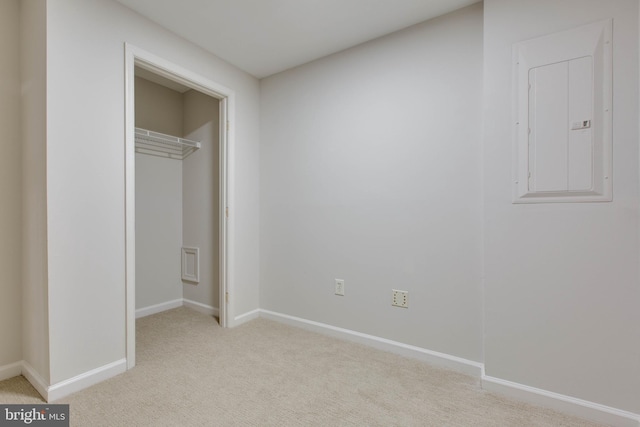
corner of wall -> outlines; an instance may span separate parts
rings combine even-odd
[[[21,359],[22,336],[21,332],[22,314],[21,305],[22,281],[21,277],[22,239],[21,232],[22,222],[21,153],[20,132],[20,46],[19,39],[20,27],[19,23],[20,5],[19,0],[0,1],[0,127],[3,134],[0,143],[1,154],[0,159],[0,194],[2,198],[2,207],[0,215],[0,269],[2,276],[0,283],[0,343],[0,379],[6,374],[4,367],[13,365]]]
[[[49,376],[48,286],[47,249],[47,201],[46,178],[46,48],[47,26],[47,3],[39,0],[25,0],[20,2],[20,46],[21,84],[22,90],[21,101],[22,177],[22,310],[22,358],[34,373],[46,380]]]

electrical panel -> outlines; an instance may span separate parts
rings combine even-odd
[[[612,20],[594,23],[570,30],[514,44],[514,168],[513,203],[591,202],[612,200],[612,44]]]

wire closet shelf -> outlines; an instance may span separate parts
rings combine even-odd
[[[190,140],[140,128],[135,128],[135,151],[139,153],[181,160],[187,157],[201,147],[200,142]]]

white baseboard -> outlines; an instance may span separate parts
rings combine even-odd
[[[261,317],[261,314],[262,310],[258,309],[256,309],[251,311],[235,317],[234,318],[229,326],[231,327],[235,327],[248,322],[257,318]]]
[[[136,318],[139,318],[162,312],[168,310],[183,306],[183,299],[177,299],[175,300],[169,301],[154,305],[138,309],[136,309]]]
[[[599,404],[568,396],[512,382],[489,376],[482,375],[482,388],[488,391],[494,392],[525,402],[545,407],[592,421],[616,427],[640,427],[640,415]]]
[[[48,397],[48,382],[44,380],[30,364],[26,361],[22,361],[22,374],[36,390],[46,401]]]
[[[1,381],[21,375],[22,371],[23,364],[21,360],[17,362],[2,366],[0,366],[0,381]]]
[[[48,387],[46,399],[49,402],[58,400],[71,394],[84,389],[115,376],[125,372],[127,366],[126,359],[122,359],[84,373],[60,382]]]
[[[265,310],[259,310],[260,317],[272,320],[339,338],[365,345],[404,356],[424,361],[436,366],[444,367],[450,369],[480,378],[483,371],[483,364],[481,363],[446,354],[370,335],[317,322],[283,314]]]
[[[183,304],[184,306],[195,310],[208,315],[215,316],[219,316],[219,309],[211,306],[194,301],[187,299],[183,299]]]
[[[253,319],[257,311],[260,317],[366,345],[386,351],[421,360],[434,365],[444,367],[468,374],[481,379],[483,389],[505,395],[513,399],[556,410],[560,412],[595,422],[618,427],[640,427],[640,415],[630,412],[588,401],[488,376],[484,372],[484,364],[450,355],[429,350],[350,330],[266,310],[260,309],[235,318],[241,318],[246,321]]]
[[[572,397],[485,375],[484,364],[454,356],[346,329],[266,310],[257,309],[235,317],[230,326],[234,327],[260,317],[276,321],[342,339],[362,344],[468,374],[480,379],[484,390],[498,393],[517,400],[548,408],[596,422],[618,427],[640,427],[640,414],[634,413]],[[122,359],[50,386],[27,361],[22,361],[0,367],[0,380],[11,378],[22,373],[47,402],[51,402],[91,386],[126,371],[127,367],[126,359]],[[218,315],[218,309],[194,301],[180,299],[137,310],[136,315],[140,312],[148,315],[183,305],[213,315]]]
[[[126,359],[122,359],[111,363],[76,376],[50,386],[36,371],[28,362],[24,361],[19,362],[22,374],[43,398],[47,402],[52,402],[89,387],[126,371]]]

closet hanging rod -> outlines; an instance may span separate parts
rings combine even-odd
[[[139,128],[135,128],[135,152],[181,160],[200,148],[201,146],[200,142]]]

